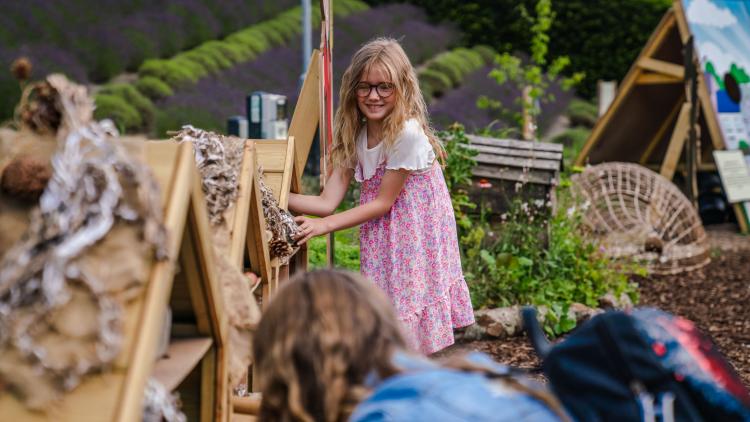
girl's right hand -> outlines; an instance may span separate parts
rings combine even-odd
[[[311,218],[304,216],[298,216],[293,219],[299,226],[301,230],[297,237],[297,244],[301,245],[305,243],[313,237],[323,235],[329,233],[331,229],[326,218]]]

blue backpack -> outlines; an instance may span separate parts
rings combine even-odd
[[[533,345],[542,361],[543,370],[558,398],[575,419],[581,421],[750,421],[750,395],[735,372],[709,338],[700,333],[692,322],[656,309],[640,309],[629,312],[612,311],[595,316],[554,346],[550,346],[543,334],[532,307],[523,310],[524,325]]]
[[[349,420],[357,422],[392,421],[434,421],[449,422],[478,421],[518,422],[522,421],[559,422],[560,418],[544,404],[530,395],[501,381],[510,377],[516,382],[530,389],[539,389],[532,381],[522,376],[511,373],[512,369],[494,362],[488,356],[478,353],[466,356],[466,360],[487,370],[487,374],[440,367],[434,363],[398,354],[394,358],[396,364],[406,370],[379,383],[371,396],[357,407]]]

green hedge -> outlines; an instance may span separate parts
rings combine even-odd
[[[160,79],[150,76],[142,77],[136,82],[135,87],[144,95],[152,99],[158,99],[167,97],[173,95],[173,90],[165,83]]]
[[[121,132],[128,131],[126,130],[142,127],[142,121],[140,113],[123,98],[119,96],[107,94],[100,94],[95,97],[96,106],[94,117],[98,120],[108,118],[113,120]]]
[[[96,95],[95,100],[97,107],[95,115],[99,119],[107,117],[113,119],[120,128],[127,131],[151,126],[156,113],[155,107],[149,98],[142,93],[131,84],[120,83],[115,84],[105,85]],[[137,118],[133,118],[132,112],[135,111]]]
[[[450,89],[460,85],[466,76],[481,68],[492,61],[495,54],[491,48],[480,44],[470,49],[464,48],[458,48],[441,53],[426,62],[424,66],[417,71],[422,91],[426,101],[431,101],[434,97],[439,97]]]
[[[566,113],[570,120],[571,126],[581,126],[591,128],[595,125],[598,118],[598,109],[596,105],[590,102],[578,99],[573,99],[568,106],[567,112]]]
[[[571,58],[570,72],[585,72],[585,79],[576,89],[579,94],[592,99],[596,93],[596,81],[600,79],[609,80],[621,80],[624,76],[665,12],[672,5],[672,0],[553,0],[553,7],[556,17],[550,32],[550,59],[565,55]],[[529,51],[530,27],[521,12],[521,5],[534,14],[536,0],[486,0],[476,1],[454,0],[366,0],[371,5],[406,1],[424,8],[432,19],[452,22],[464,33],[464,43],[468,45],[486,44],[501,52]]]
[[[221,41],[208,41],[191,50],[180,53],[168,59],[158,59],[146,60],[138,70],[139,77],[153,77],[161,80],[172,88],[194,83],[199,79],[209,74],[215,73],[239,63],[254,59],[259,54],[274,46],[283,45],[301,33],[301,7],[295,7],[284,12],[271,19],[233,33]],[[333,3],[335,16],[340,17],[359,11],[366,10],[369,6],[358,0],[338,0]],[[313,8],[312,18],[315,25],[320,24],[320,15],[319,8]]]

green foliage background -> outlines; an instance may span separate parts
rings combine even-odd
[[[577,90],[580,95],[590,98],[596,94],[596,83],[597,79],[621,80],[666,11],[672,5],[672,0],[554,0],[552,5],[556,18],[550,32],[550,57],[568,56],[571,61],[570,72],[585,72],[585,79]],[[529,51],[530,28],[522,17],[521,6],[533,13],[536,0],[488,0],[474,1],[452,0],[407,0],[408,2],[424,8],[433,19],[455,23],[464,34],[466,45],[485,44],[501,52]],[[366,0],[371,4],[391,3],[395,0]]]

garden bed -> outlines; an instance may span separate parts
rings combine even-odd
[[[741,236],[728,231],[724,228],[713,228],[709,226],[708,231],[712,249],[712,262],[704,268],[682,275],[640,277],[635,275],[633,280],[640,284],[640,306],[653,306],[693,320],[703,332],[710,335],[724,354],[736,369],[746,386],[750,387],[750,305],[750,282],[748,275],[750,256],[750,237]],[[440,357],[451,356],[465,351],[478,350],[489,354],[499,361],[539,374],[540,362],[529,345],[526,336],[502,340],[485,340],[460,343],[440,353]]]

